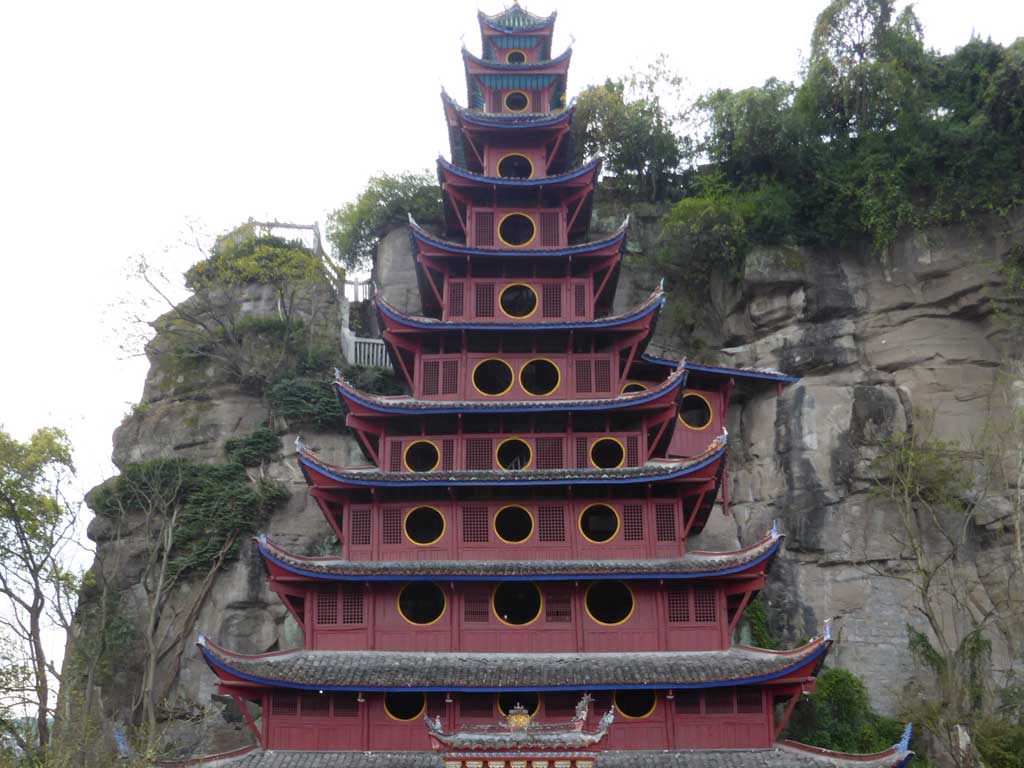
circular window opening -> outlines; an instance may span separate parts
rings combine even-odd
[[[504,244],[515,247],[526,245],[534,239],[536,232],[535,224],[529,216],[521,213],[510,213],[501,219],[498,229],[500,238]]]
[[[403,618],[410,623],[420,625],[429,625],[440,619],[446,608],[446,598],[442,589],[434,583],[428,582],[412,582],[403,587],[399,595],[398,602],[399,611]]]
[[[407,445],[404,455],[405,466],[412,472],[430,472],[437,468],[440,462],[440,457],[438,449],[431,441],[419,440]]]
[[[657,700],[655,692],[651,691],[638,690],[636,691],[617,691],[614,696],[614,701],[616,708],[625,717],[634,719],[645,718],[651,715],[656,708]]]
[[[621,467],[625,460],[625,452],[621,442],[613,438],[600,438],[593,443],[590,450],[591,463],[597,468],[608,469]]]
[[[510,111],[517,112],[521,112],[527,109],[529,102],[527,95],[521,91],[513,91],[506,94],[504,101],[505,107]]]
[[[526,62],[526,56],[524,52],[520,50],[511,50],[506,55],[506,63],[511,64],[522,64]]]
[[[445,529],[445,523],[443,515],[436,508],[425,506],[412,509],[406,516],[404,526],[407,537],[416,544],[423,545],[431,544],[439,540]]]
[[[624,583],[617,581],[597,582],[588,587],[585,598],[586,609],[591,617],[600,624],[609,625],[616,625],[625,622],[633,612],[634,606],[634,599],[631,591]]]
[[[384,703],[386,713],[393,719],[405,721],[419,718],[426,708],[426,698],[424,693],[400,693],[390,692],[385,694]]]
[[[497,464],[504,470],[526,470],[532,462],[532,451],[528,443],[518,438],[509,438],[502,441],[498,446],[496,453]]]
[[[518,178],[527,179],[532,177],[533,173],[533,164],[526,156],[519,154],[511,154],[504,156],[499,162],[497,168],[499,177],[506,178]]]
[[[508,543],[520,543],[528,539],[532,533],[534,524],[532,516],[525,508],[513,505],[504,507],[497,512],[495,519],[495,531],[500,539]]]
[[[710,404],[703,396],[695,394],[688,394],[684,396],[679,418],[685,426],[691,429],[700,430],[707,428],[711,424],[712,412]]]
[[[509,692],[507,693],[499,693],[498,698],[498,706],[500,713],[506,716],[512,709],[519,705],[526,709],[530,715],[534,715],[538,710],[540,702],[540,694],[532,692]]]
[[[557,366],[549,360],[543,359],[530,360],[520,371],[520,383],[523,389],[530,394],[537,396],[547,396],[556,390],[560,382],[560,372]]]
[[[606,542],[612,539],[618,531],[619,525],[619,518],[617,512],[611,507],[605,504],[593,504],[584,509],[580,517],[580,529],[585,538],[593,542],[600,543]]]
[[[523,284],[512,284],[505,287],[501,292],[499,299],[499,305],[501,309],[507,316],[515,318],[525,318],[531,316],[538,306],[538,297],[536,291],[530,286]]]
[[[492,601],[494,613],[502,622],[512,625],[526,625],[537,619],[541,611],[542,599],[539,589],[534,584],[527,582],[509,582],[498,585],[493,594]]]
[[[622,394],[629,394],[646,391],[647,387],[643,384],[638,382],[627,382],[622,389]]]
[[[480,393],[490,396],[498,396],[507,392],[512,386],[514,379],[514,374],[511,367],[502,360],[492,358],[482,361],[475,366],[473,373],[473,384]]]

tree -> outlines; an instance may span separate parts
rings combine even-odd
[[[70,623],[77,585],[62,565],[62,553],[74,536],[75,508],[65,497],[65,485],[74,471],[68,438],[60,429],[44,428],[36,431],[24,444],[0,429],[0,596],[5,601],[0,613],[0,626],[14,647],[15,663],[7,669],[0,682],[14,687],[0,693],[0,700],[12,693],[34,717],[33,733],[28,734],[13,725],[11,719],[0,717],[0,726],[27,754],[45,757],[49,744],[53,689],[60,676],[47,655],[43,635],[48,626],[55,624],[66,630]]]
[[[329,214],[326,237],[334,248],[336,257],[343,265],[351,269],[364,269],[372,262],[379,239],[394,225],[404,223],[410,214],[420,223],[432,223],[441,219],[441,191],[435,176],[426,171],[418,173],[383,174],[369,178],[364,189],[354,200]]]

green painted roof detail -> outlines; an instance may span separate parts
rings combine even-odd
[[[476,76],[485,87],[492,89],[516,89],[539,90],[547,87],[555,81],[557,75],[549,75],[501,73],[502,74],[482,74]]]
[[[554,20],[555,14],[547,17],[542,17],[528,12],[515,2],[512,6],[497,14],[493,15],[480,14],[486,21],[493,26],[510,31],[532,29],[545,26]]]
[[[489,41],[496,47],[507,49],[518,49],[535,47],[540,41],[539,36],[533,35],[509,35],[511,36],[495,37]]]

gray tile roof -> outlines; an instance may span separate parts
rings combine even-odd
[[[335,558],[316,558],[293,555],[278,547],[264,536],[259,539],[260,551],[284,564],[303,571],[330,576],[374,576],[379,577],[434,576],[445,577],[462,576],[503,577],[529,575],[550,576],[616,575],[639,574],[707,574],[734,569],[756,560],[776,547],[777,539],[770,536],[754,546],[737,552],[689,552],[683,558],[661,559],[597,560],[520,560],[474,561],[431,560],[415,561],[354,561]]]
[[[575,689],[636,686],[667,687],[693,685],[725,684],[777,677],[813,658],[822,658],[830,643],[818,638],[802,648],[783,653],[737,646],[721,651],[609,653],[500,653],[298,650],[255,656],[242,656],[231,653],[201,638],[200,642],[209,662],[270,685],[369,690],[533,690],[560,687]]]

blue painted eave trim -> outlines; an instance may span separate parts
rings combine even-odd
[[[682,573],[675,572],[653,573],[589,573],[584,570],[570,574],[553,574],[491,575],[445,574],[403,575],[331,574],[303,569],[289,564],[274,556],[262,543],[257,543],[261,555],[291,573],[318,581],[374,581],[383,582],[436,581],[482,582],[495,581],[565,581],[583,578],[589,581],[614,580],[650,580],[659,579],[690,580],[711,578],[730,575],[753,567],[775,556],[781,545],[781,538],[776,540],[766,552],[754,559],[727,569]]]
[[[625,239],[627,232],[623,229],[605,240],[591,242],[559,249],[504,250],[498,249],[481,249],[464,246],[431,237],[415,227],[410,228],[414,238],[420,241],[428,243],[438,248],[463,255],[471,255],[506,258],[511,257],[554,257],[576,255],[590,251],[595,251],[613,245],[619,244]]]
[[[317,471],[341,483],[352,485],[372,487],[418,487],[483,486],[492,487],[515,486],[594,485],[627,485],[671,480],[692,474],[722,458],[726,451],[724,447],[707,458],[697,463],[675,471],[652,475],[637,475],[619,478],[571,478],[507,480],[502,481],[458,480],[443,479],[424,481],[395,481],[341,476],[334,473],[303,455],[298,456],[300,463]]]
[[[748,378],[790,383],[800,381],[801,377],[738,369],[717,367],[685,362],[685,368],[689,371],[709,373],[720,375],[733,376],[741,378]],[[641,355],[641,359],[647,362],[663,366],[677,367],[679,362],[651,355],[645,353]]]
[[[594,172],[601,165],[601,159],[597,158],[573,171],[553,176],[524,179],[510,179],[499,177],[494,177],[471,173],[455,166],[442,158],[437,161],[439,166],[454,175],[467,180],[482,184],[500,187],[535,187],[552,186],[567,182]]]
[[[485,693],[511,691],[532,691],[545,692],[569,690],[597,691],[618,690],[659,690],[664,689],[687,690],[697,690],[764,683],[781,678],[807,663],[821,658],[828,652],[829,644],[823,643],[818,649],[791,665],[775,672],[761,676],[700,683],[682,683],[671,681],[663,681],[638,684],[594,684],[539,686],[482,686],[478,687],[462,686],[411,686],[407,687],[354,685],[315,685],[277,681],[244,673],[218,660],[206,646],[200,648],[207,663],[243,680],[272,687],[299,690],[370,692],[470,693],[475,692]]]

